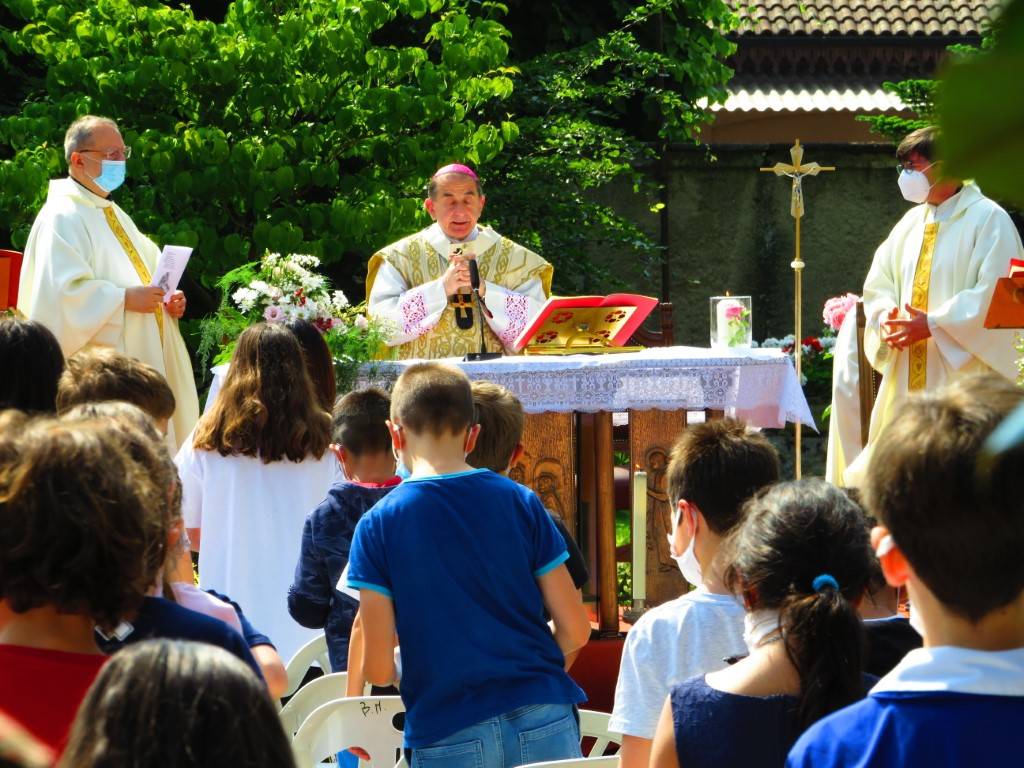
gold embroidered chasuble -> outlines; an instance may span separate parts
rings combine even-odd
[[[474,302],[472,326],[465,329],[458,327],[451,297],[445,297],[440,283],[448,264],[448,253],[441,252],[445,243],[438,235],[440,228],[435,225],[381,250],[370,258],[366,285],[370,314],[389,320],[399,327],[392,342],[400,358],[427,359],[460,356],[480,350],[480,323]],[[484,301],[493,316],[485,324],[484,341],[488,351],[507,351],[512,342],[550,293],[553,268],[544,259],[488,228],[482,226],[477,239],[458,244],[476,254],[481,280],[487,283]]]

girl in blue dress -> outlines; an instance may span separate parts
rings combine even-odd
[[[778,484],[748,501],[745,520],[732,532],[722,551],[727,586],[743,601],[746,609],[744,638],[750,654],[724,670],[685,680],[669,693],[654,740],[651,765],[660,768],[783,766],[789,749],[805,728],[825,715],[863,697],[872,680],[863,675],[862,628],[855,606],[865,592],[873,555],[860,510],[844,492],[818,479]]]

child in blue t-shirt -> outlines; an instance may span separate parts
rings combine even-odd
[[[387,422],[390,403],[387,393],[375,388],[351,392],[340,399],[334,407],[331,448],[344,468],[346,477],[335,482],[328,491],[326,499],[308,515],[304,525],[300,555],[288,596],[288,611],[301,626],[325,629],[331,667],[334,672],[346,671],[348,664],[349,640],[358,606],[357,602],[335,588],[347,563],[354,530],[361,516],[398,485]]]
[[[413,474],[359,521],[350,554],[348,585],[359,592],[365,647],[362,668],[369,683],[387,685],[395,679],[394,649],[401,636],[402,667],[401,692],[406,707],[405,746],[412,751],[411,768],[436,764],[507,768],[533,762],[580,757],[579,733],[573,708],[585,696],[564,671],[565,657],[586,644],[591,626],[564,563],[568,556],[563,540],[535,493],[489,470],[469,467],[464,457],[473,450],[478,432],[469,380],[460,370],[436,363],[410,365],[396,383],[392,392],[390,428],[393,446]],[[554,622],[554,635],[544,620],[545,608]]]
[[[867,698],[816,723],[800,738],[789,754],[787,766],[823,768],[834,766],[998,766],[1020,764],[1019,727],[1024,721],[1024,509],[1018,483],[1024,469],[1024,449],[1018,444],[1002,451],[990,450],[1003,434],[990,435],[1002,419],[1024,398],[1020,389],[1001,377],[969,377],[937,392],[920,395],[903,405],[874,450],[868,470],[867,504],[882,524],[872,531],[872,540],[889,584],[906,587],[911,600],[911,623],[924,635],[924,648],[913,650],[874,687]]]

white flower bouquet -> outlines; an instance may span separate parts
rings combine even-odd
[[[221,304],[215,313],[202,321],[199,356],[205,368],[211,357],[214,364],[228,362],[240,333],[256,322],[283,323],[295,320],[307,320],[320,330],[332,353],[340,392],[346,392],[353,383],[360,364],[380,357],[385,351],[389,330],[383,323],[368,319],[364,303],[353,306],[342,291],[332,289],[327,279],[316,271],[320,264],[318,257],[302,254],[285,255],[267,252],[260,261],[245,264],[226,273],[216,284],[222,293]]]

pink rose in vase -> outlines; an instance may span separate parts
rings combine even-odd
[[[727,320],[732,321],[742,318],[744,314],[744,308],[742,304],[737,302],[732,302],[727,304],[724,310],[724,315]]]

